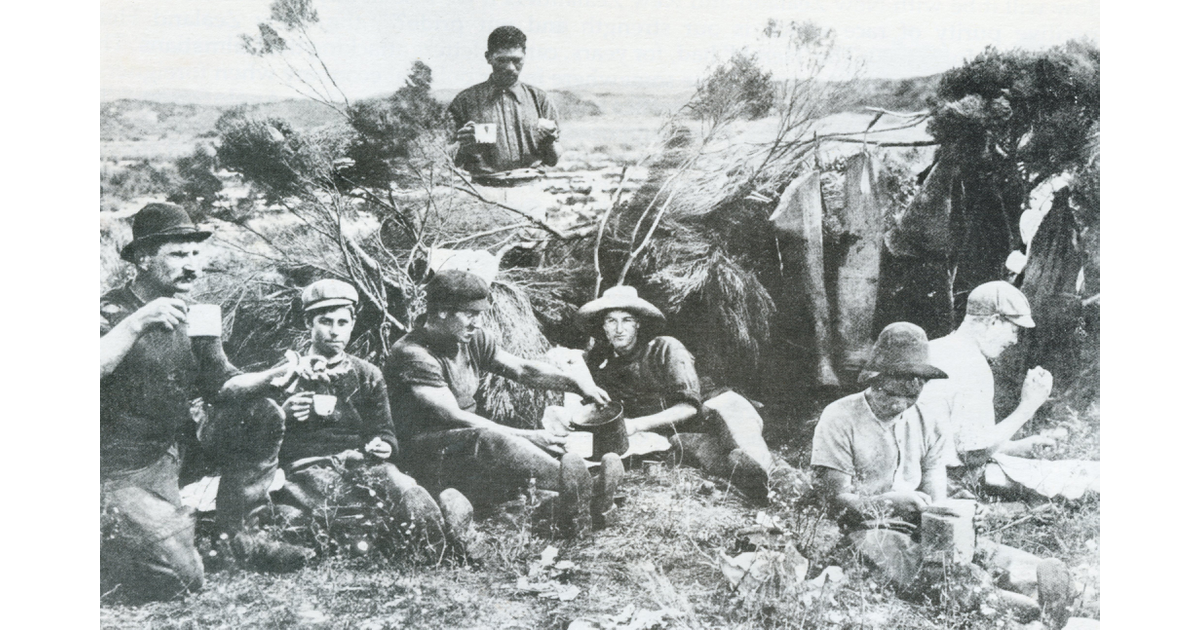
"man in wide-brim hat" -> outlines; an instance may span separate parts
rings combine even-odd
[[[697,464],[711,474],[729,478],[752,499],[766,500],[770,474],[779,468],[762,437],[762,420],[751,403],[736,393],[727,391],[708,401],[703,400],[693,357],[684,344],[674,337],[658,334],[666,320],[663,313],[651,303],[640,297],[633,286],[617,285],[606,290],[601,297],[583,305],[578,312],[579,323],[597,340],[586,356],[586,363],[598,385],[625,407],[627,432],[652,431],[667,435],[686,461]]]
[[[105,591],[118,586],[133,599],[167,599],[203,586],[203,565],[194,545],[194,523],[181,504],[179,491],[180,447],[177,439],[192,422],[189,403],[199,395],[212,401],[223,382],[240,371],[228,362],[217,336],[189,338],[186,321],[189,305],[185,299],[201,273],[201,243],[212,234],[195,226],[182,207],[152,202],[138,212],[133,221],[133,241],[121,250],[121,257],[138,268],[134,281],[104,294],[100,300],[100,450],[102,515],[101,582]],[[245,546],[243,559],[271,564],[273,568],[299,568],[305,559],[298,550],[277,544]]]
[[[897,322],[884,328],[873,347],[859,380],[867,384],[867,390],[836,400],[824,409],[814,432],[812,458],[818,491],[853,523],[884,510],[919,525],[919,512],[932,502],[945,498],[945,468],[943,459],[946,441],[936,420],[924,414],[915,404],[927,380],[946,378],[946,373],[929,363],[929,342],[923,329],[911,323]]]
[[[927,381],[944,381],[949,375],[931,362],[930,343],[923,329],[905,321],[885,326],[875,344],[860,379],[868,385],[865,391],[842,398],[824,409],[813,437],[812,458],[818,493],[834,510],[856,550],[869,559],[889,580],[902,587],[911,586],[921,567],[924,551],[911,537],[920,530],[922,512],[960,516],[958,507],[945,503],[947,482],[946,467],[950,438],[943,434],[945,418],[918,402]],[[1069,587],[1069,574],[1060,560],[1045,559],[981,538],[975,541],[980,551],[974,555],[994,574],[1012,570],[1004,564],[1026,566],[1023,575],[1036,575],[1037,600],[1016,593],[1000,591],[1002,605],[1008,609],[1028,609],[1021,614],[1041,614],[1049,627],[1060,628]]]

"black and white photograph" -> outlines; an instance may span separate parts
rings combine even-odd
[[[301,0],[99,1],[99,576],[100,628],[711,630],[1095,630],[1101,625],[1100,0],[894,2],[871,0],[629,2]]]

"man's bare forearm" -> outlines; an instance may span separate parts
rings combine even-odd
[[[218,395],[218,399],[225,400],[257,395],[267,393],[270,389],[272,380],[287,373],[288,366],[284,365],[276,368],[259,372],[242,374],[231,378],[224,383]]]
[[[106,334],[100,337],[100,378],[102,379],[113,373],[136,343],[142,334],[130,319],[126,318],[116,325]]]
[[[684,402],[680,402],[669,408],[654,414],[628,420],[628,427],[634,431],[650,431],[671,426],[685,422],[695,417],[699,412],[694,405]]]

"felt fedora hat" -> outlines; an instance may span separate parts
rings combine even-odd
[[[614,310],[623,310],[634,314],[645,323],[655,322],[662,323],[666,318],[659,309],[649,302],[639,297],[635,287],[623,285],[618,285],[605,290],[601,297],[584,304],[579,310],[577,317],[583,328],[590,329],[599,324],[600,320],[607,311]]]
[[[929,363],[929,342],[925,331],[917,325],[906,322],[895,322],[884,328],[873,347],[867,362],[863,369],[864,374],[876,374],[905,377],[917,377],[925,379],[945,379],[949,376],[942,370]]]
[[[133,240],[121,250],[120,255],[123,260],[133,262],[134,253],[139,246],[170,241],[189,242],[203,241],[211,236],[212,232],[198,228],[193,222],[185,210],[177,205],[165,203],[150,203],[143,207],[134,217],[132,226]]]

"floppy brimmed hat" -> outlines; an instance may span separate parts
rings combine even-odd
[[[987,316],[996,314],[1004,317],[1021,327],[1031,328],[1035,326],[1029,301],[1019,289],[1005,281],[992,281],[980,285],[971,291],[967,300],[966,311],[967,315]]]
[[[905,377],[917,377],[925,379],[945,379],[949,376],[942,370],[929,363],[929,342],[925,331],[917,325],[906,322],[896,322],[885,327],[879,336],[863,369],[864,374],[876,374]]]
[[[621,310],[631,312],[645,322],[653,322],[662,323],[666,318],[659,309],[649,302],[639,297],[635,287],[623,285],[618,285],[605,290],[601,297],[584,304],[579,310],[577,316],[579,321],[583,327],[589,330],[598,325],[605,312],[612,310]]]
[[[132,226],[133,240],[121,250],[120,255],[123,260],[134,262],[134,253],[140,246],[171,241],[184,242],[200,242],[211,236],[212,232],[198,228],[193,222],[185,210],[177,205],[164,203],[150,203],[145,206],[135,215]]]
[[[324,279],[314,282],[303,289],[301,298],[305,312],[331,307],[344,306],[356,307],[360,296],[354,286],[343,281],[334,279]]]
[[[490,284],[478,275],[463,270],[451,269],[436,273],[426,286],[426,294],[427,310],[431,311],[440,307],[464,310],[487,310],[491,305]]]

